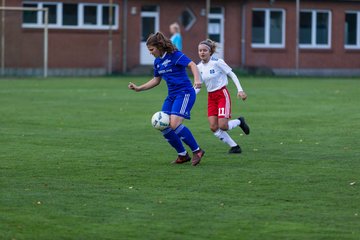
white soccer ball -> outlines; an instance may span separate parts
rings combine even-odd
[[[169,127],[170,123],[170,116],[164,112],[160,111],[158,111],[153,115],[151,119],[151,123],[154,128],[159,130],[163,130],[168,127]]]

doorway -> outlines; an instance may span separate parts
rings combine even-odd
[[[213,56],[219,58],[224,58],[224,17],[223,8],[217,7],[212,7],[210,10],[209,16],[208,29],[208,35],[210,39],[216,42],[217,42],[218,47],[216,53],[215,52]]]
[[[140,64],[143,65],[152,65],[154,61],[154,57],[150,54],[146,45],[146,41],[150,34],[159,31],[159,16],[158,7],[156,6],[143,6],[141,12],[141,31],[140,52]]]

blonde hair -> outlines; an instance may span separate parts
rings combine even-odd
[[[210,52],[210,56],[214,54],[216,52],[217,44],[216,42],[211,40],[212,39],[207,39],[205,40],[200,42],[199,45],[202,44],[206,45],[209,48]]]
[[[171,28],[172,28],[178,33],[180,33],[180,27],[178,23],[176,22],[175,22],[171,24],[170,27]]]

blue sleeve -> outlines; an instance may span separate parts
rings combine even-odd
[[[177,65],[179,65],[187,67],[192,60],[189,58],[183,53],[179,51],[177,51],[173,54],[175,54],[175,59],[176,59],[178,60],[174,63]]]
[[[153,67],[154,71],[154,77],[159,77],[160,75],[157,70],[155,66],[157,65],[157,63],[156,59],[155,59]]]

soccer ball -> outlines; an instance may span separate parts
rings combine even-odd
[[[163,130],[168,127],[169,127],[170,123],[170,116],[164,112],[160,111],[158,111],[153,115],[151,119],[151,123],[154,128],[159,130]]]

